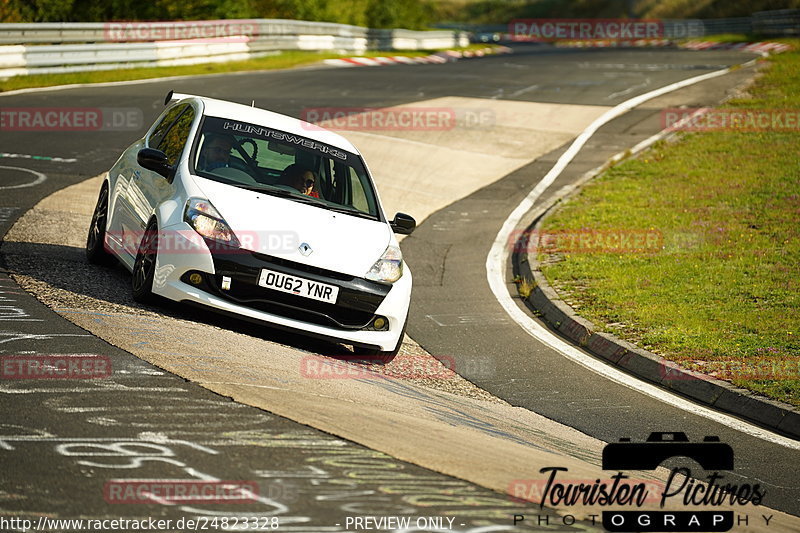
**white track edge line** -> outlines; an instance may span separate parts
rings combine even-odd
[[[508,259],[507,243],[511,233],[541,195],[563,171],[589,139],[600,127],[640,104],[657,97],[691,85],[730,73],[730,67],[671,84],[630,99],[614,107],[599,117],[580,134],[545,176],[507,218],[494,241],[486,261],[487,280],[496,299],[513,320],[532,336],[574,362],[616,383],[644,394],[669,405],[690,412],[754,437],[795,450],[800,450],[800,442],[780,435],[739,419],[688,400],[669,391],[644,382],[625,373],[606,363],[585,354],[536,322],[518,307],[509,294],[505,279],[505,269]],[[647,140],[654,142],[658,139],[657,135]],[[644,148],[640,142],[638,146]]]
[[[194,78],[230,76],[270,73],[290,70],[294,71],[309,70],[323,70],[328,68],[321,62],[303,66],[264,70],[251,70],[193,74],[124,80],[104,82],[90,82],[66,84],[42,87],[32,87],[0,92],[0,97],[51,91],[59,91],[72,89],[102,87],[112,87],[143,84],[150,84],[171,81],[177,81]],[[94,71],[81,71],[85,73]]]

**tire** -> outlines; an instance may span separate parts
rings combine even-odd
[[[157,224],[153,221],[148,225],[140,244],[134,264],[132,276],[132,293],[134,300],[140,303],[152,303],[155,299],[152,289],[156,266],[158,243],[158,229]]]
[[[407,317],[398,340],[397,344],[393,350],[389,351],[382,351],[378,349],[373,349],[354,346],[354,353],[359,356],[363,357],[363,361],[373,364],[385,365],[391,362],[397,355],[401,349],[405,334],[408,318]]]
[[[90,263],[105,266],[110,266],[116,263],[116,258],[105,249],[105,240],[108,215],[108,186],[105,182],[101,189],[95,209],[92,218],[87,238],[85,250],[87,259]]]

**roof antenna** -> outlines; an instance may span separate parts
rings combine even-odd
[[[254,107],[255,102],[253,99],[251,102],[251,107]]]

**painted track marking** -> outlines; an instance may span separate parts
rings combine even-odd
[[[514,321],[533,337],[574,362],[618,384],[646,395],[667,404],[703,417],[741,432],[790,449],[800,450],[800,442],[783,436],[707,407],[685,399],[667,390],[644,382],[584,353],[574,346],[560,339],[548,329],[536,322],[517,306],[508,291],[505,278],[505,269],[508,259],[507,243],[512,232],[536,201],[564,170],[598,129],[607,123],[643,103],[657,97],[691,85],[729,73],[730,68],[720,70],[690,78],[657,89],[622,102],[599,117],[580,134],[545,176],[511,213],[496,236],[486,261],[487,280],[496,299]],[[749,66],[754,61],[749,61],[741,66]]]
[[[47,176],[45,174],[32,170],[20,167],[4,166],[0,166],[0,169],[12,170],[16,170],[29,173],[35,176],[34,180],[30,182],[17,185],[0,186],[0,190],[16,189],[32,187],[40,184],[47,180]]]
[[[42,156],[26,154],[9,153],[0,153],[0,158],[27,159],[44,161],[57,162],[77,162],[77,158],[66,158],[46,156]]]

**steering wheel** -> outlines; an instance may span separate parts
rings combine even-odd
[[[236,150],[243,154],[241,155],[246,155],[250,160],[254,162],[257,158],[258,152],[258,148],[257,144],[252,138],[247,138],[240,141]],[[244,144],[249,144],[253,147],[253,151],[252,155],[248,155],[244,149]]]
[[[234,146],[235,150],[242,156],[242,159],[248,168],[246,169],[254,172],[257,177],[261,173],[256,160],[258,152],[258,147],[255,141],[249,137],[236,142]],[[253,152],[252,156],[248,154],[244,148],[245,143],[253,146]]]

